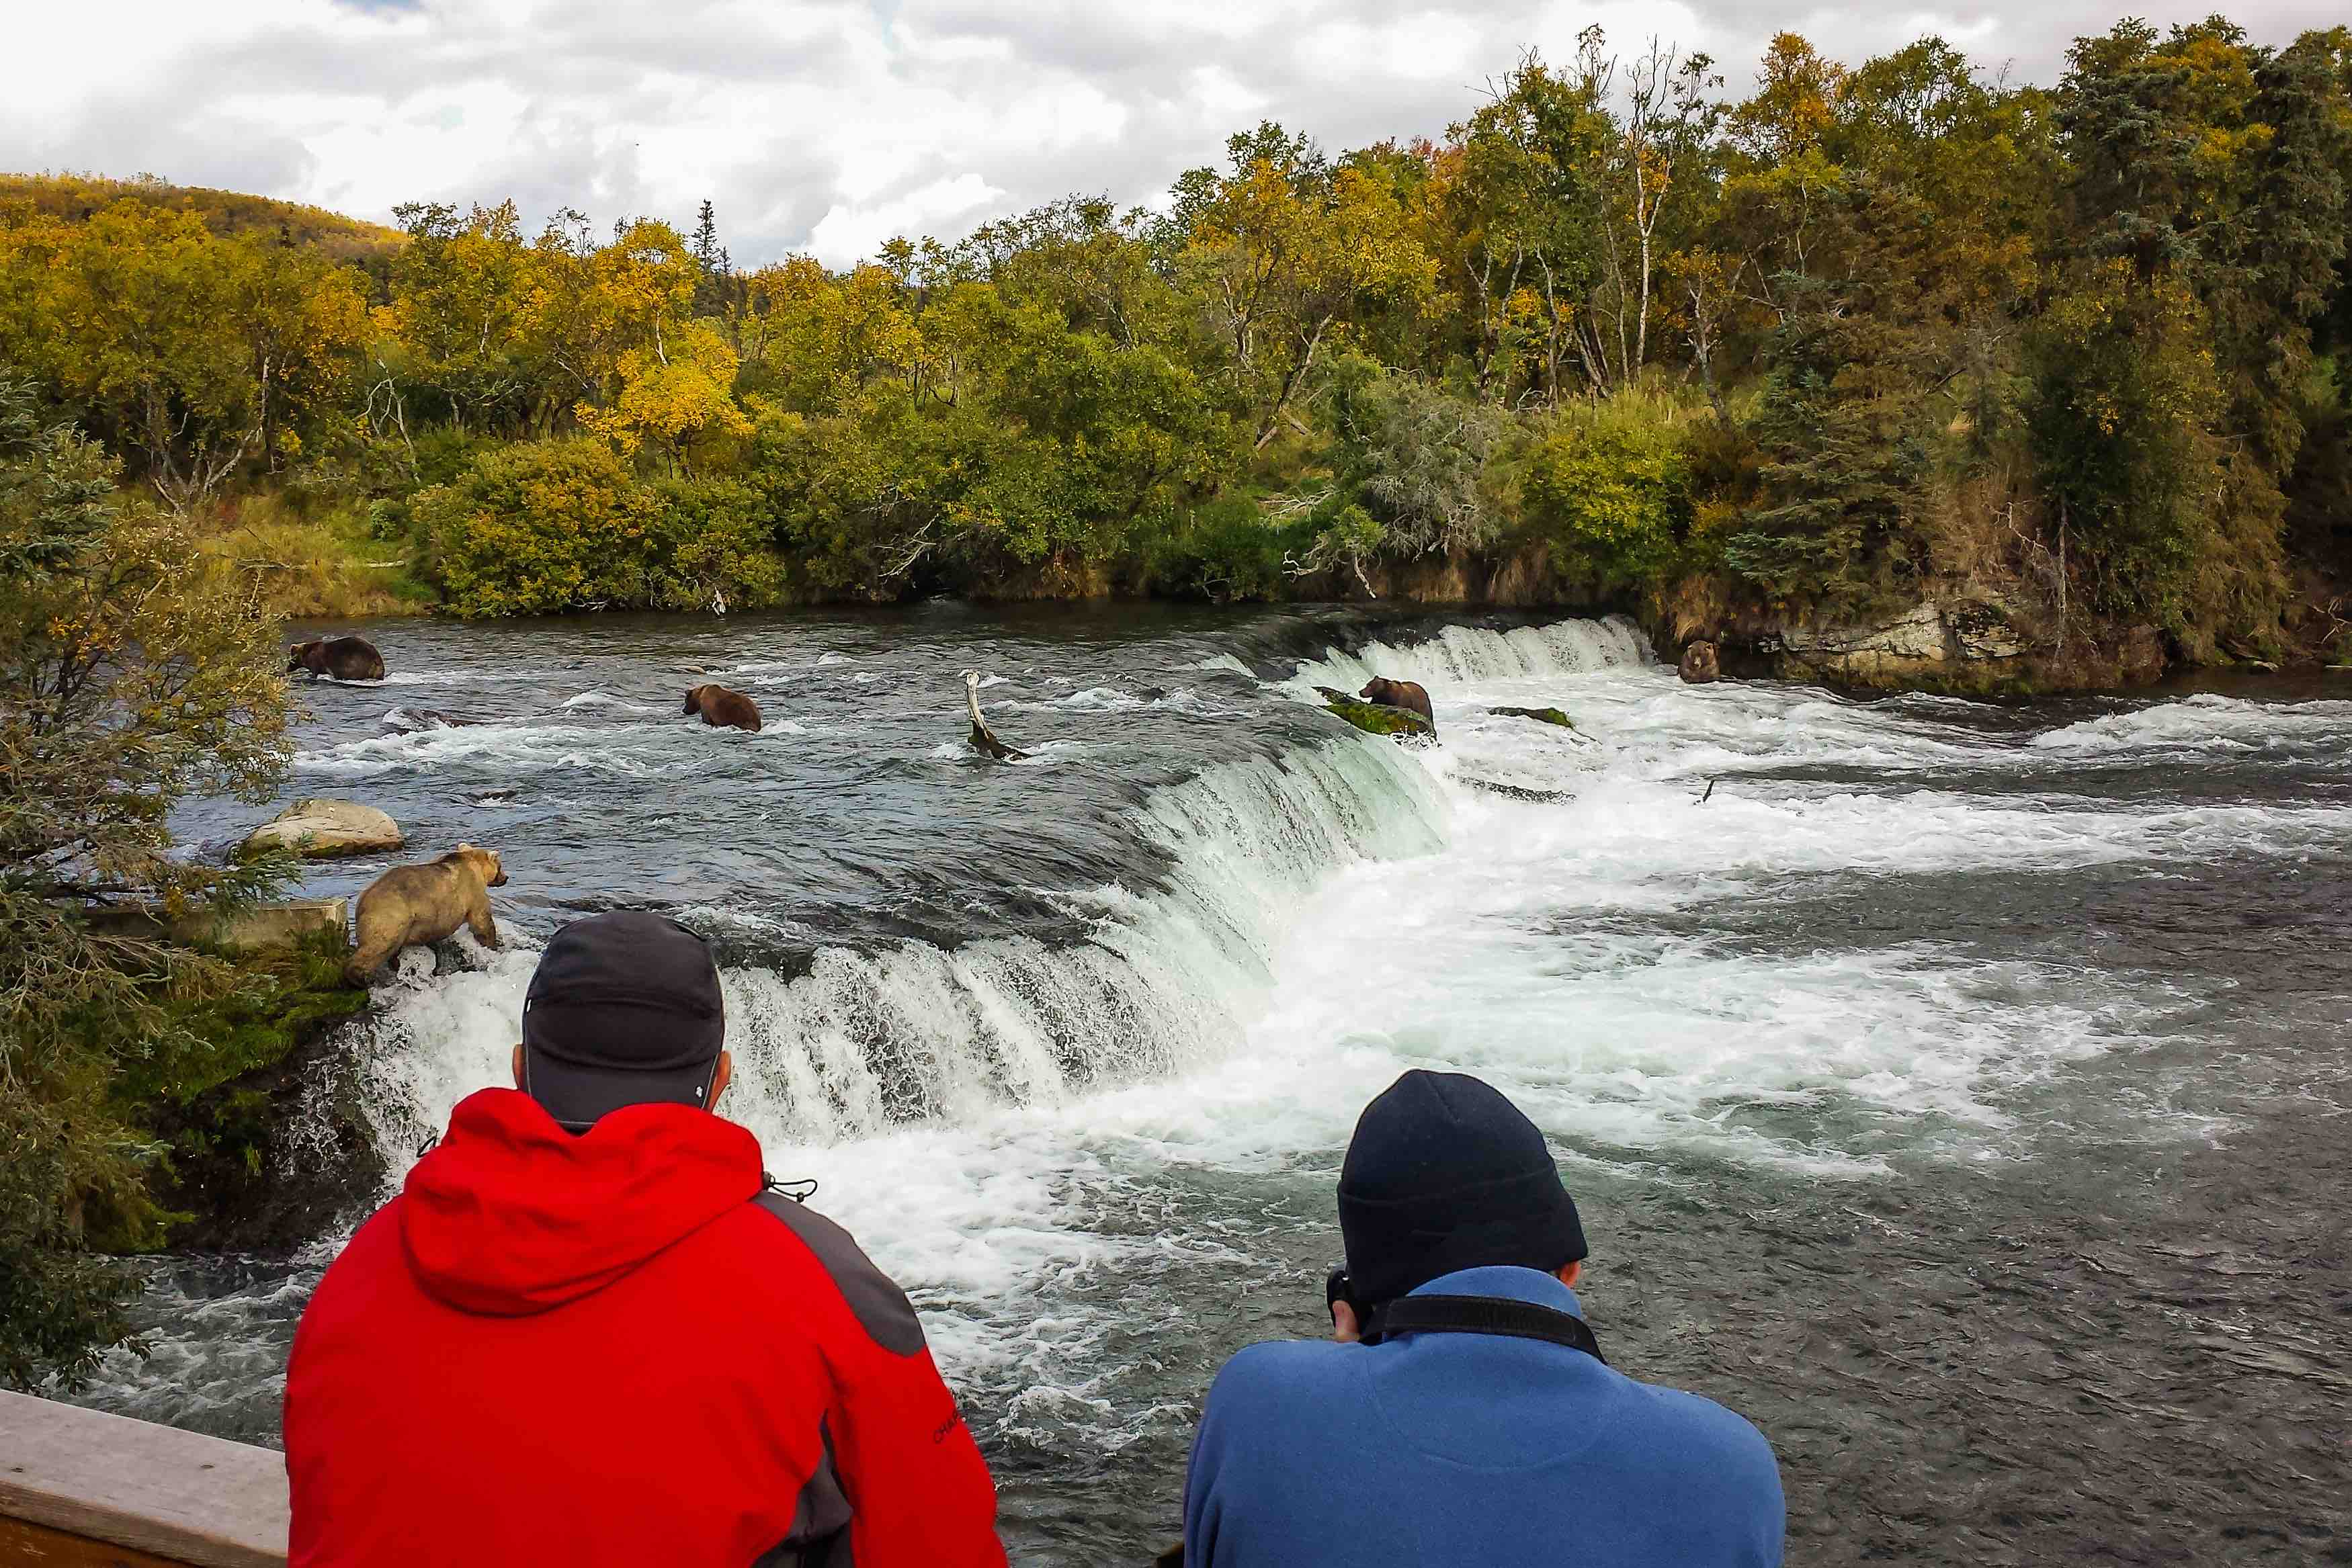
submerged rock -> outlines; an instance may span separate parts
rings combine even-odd
[[[1325,700],[1328,709],[1369,733],[1409,740],[1433,739],[1436,728],[1429,719],[1409,709],[1367,702],[1333,688],[1318,686],[1315,689]]]
[[[1718,647],[1714,642],[1696,640],[1684,649],[1678,665],[1678,674],[1683,681],[1689,684],[1707,684],[1718,680],[1721,674]]]
[[[284,850],[305,858],[327,858],[380,852],[402,848],[405,839],[396,822],[386,812],[354,802],[324,799],[302,799],[247,837],[241,852],[247,856]]]
[[[1496,706],[1488,710],[1491,714],[1500,716],[1514,716],[1526,718],[1575,731],[1576,727],[1569,716],[1557,707],[1536,708],[1514,706]]]

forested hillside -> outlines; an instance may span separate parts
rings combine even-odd
[[[1790,622],[1873,618],[1928,600],[1994,604],[2019,638],[2091,650],[2158,628],[2178,657],[2342,656],[2339,588],[2352,574],[2352,300],[2345,254],[2352,152],[2352,32],[2263,46],[2221,18],[2164,34],[2135,21],[2077,43],[2054,88],[2003,84],[1934,37],[1850,69],[1783,34],[1752,69],[1663,49],[1620,55],[1595,31],[1574,60],[1523,59],[1442,139],[1336,152],[1270,123],[1239,135],[1151,209],[1078,196],[950,242],[904,239],[845,272],[803,257],[739,268],[708,204],[687,231],[645,217],[601,232],[570,211],[535,226],[511,204],[405,206],[396,247],[324,218],[243,217],[233,198],[159,202],[144,187],[12,182],[0,189],[0,361],[110,449],[163,506],[277,544],[252,567],[333,591],[346,567],[299,562],[303,529],[397,570],[468,617],[631,605],[722,610],[822,600],[1150,593],[1233,600],[1363,594],[1553,599],[1643,609],[1667,634],[1766,638]]]

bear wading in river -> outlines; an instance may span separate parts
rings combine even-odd
[[[1434,728],[1434,716],[1431,701],[1424,688],[1416,683],[1376,676],[1366,684],[1359,695],[1365,701],[1400,708],[1418,714]]]
[[[717,727],[730,727],[756,733],[762,728],[761,716],[756,704],[746,695],[717,685],[706,685],[690,689],[685,695],[684,714],[689,716],[699,714],[707,726]]]
[[[502,946],[489,907],[488,889],[508,883],[498,853],[465,843],[456,850],[425,864],[394,867],[375,880],[359,897],[356,919],[356,948],[345,969],[346,983],[362,986],[387,960],[409,946],[430,946],[466,925],[484,946],[494,948]]]
[[[289,674],[308,672],[314,679],[324,674],[343,681],[373,681],[383,679],[386,668],[379,651],[365,640],[356,636],[341,636],[289,644]]]

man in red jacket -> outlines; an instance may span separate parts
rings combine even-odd
[[[415,1166],[401,1195],[362,1226],[312,1295],[293,1345],[283,1417],[292,1512],[291,1564],[700,1564],[904,1568],[1003,1564],[989,1472],[930,1357],[911,1303],[838,1227],[768,1186],[754,1137],[710,1113],[730,1075],[718,973],[701,940],[660,915],[616,912],[568,925],[548,946],[527,994],[514,1090],[483,1089],[456,1107],[447,1135]]]

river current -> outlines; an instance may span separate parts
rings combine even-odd
[[[462,1094],[502,1079],[535,949],[562,920],[611,906],[663,908],[719,945],[739,1075],[726,1109],[908,1289],[996,1472],[1016,1563],[1138,1563],[1176,1533],[1183,1466],[1201,1392],[1239,1344],[1318,1331],[1338,1163],[1357,1111],[1405,1067],[1473,1071],[1506,1090],[1550,1135],[1592,1240],[1583,1301],[1614,1364],[1718,1398],[1758,1422],[1781,1456],[1794,1563],[2352,1562],[2352,1273],[2345,1215],[2352,1170],[2351,892],[2352,676],[2008,707],[1921,697],[1862,702],[1793,685],[1682,685],[1626,622],[1140,609],[992,612],[946,602],[891,614],[377,625],[387,683],[311,687],[288,793],[363,800],[403,821],[415,860],[471,840],[504,855],[503,952],[457,941],[404,956],[341,1044],[398,1176]],[[163,1260],[142,1312],[153,1355],[110,1360],[92,1404],[270,1443],[294,1321],[353,1217],[299,1257]],[[1359,734],[1314,705],[1312,685],[1358,686],[1371,672],[1423,681],[1436,703],[1443,743],[1420,751]],[[683,688],[709,678],[751,693],[768,717],[760,736],[707,729],[679,713]],[[979,671],[992,724],[1030,760],[992,765],[963,745],[962,669]],[[184,838],[222,852],[257,813],[211,801],[181,814]],[[357,892],[389,861],[319,867],[311,892]],[[1488,710],[1559,706],[1574,732]]]

